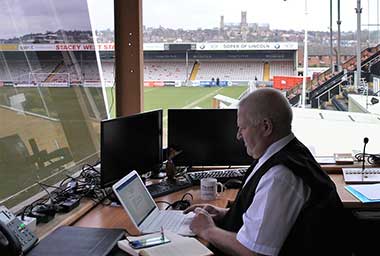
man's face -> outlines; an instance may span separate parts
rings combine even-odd
[[[246,148],[247,154],[251,156],[252,158],[257,159],[261,157],[265,150],[264,142],[265,138],[262,127],[262,122],[258,119],[256,123],[253,119],[253,123],[248,119],[248,115],[244,107],[240,107],[238,111],[238,118],[237,123],[238,127],[237,138],[243,140]]]

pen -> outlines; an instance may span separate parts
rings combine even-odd
[[[164,241],[165,240],[164,235],[163,225],[162,227],[161,225],[161,240]]]

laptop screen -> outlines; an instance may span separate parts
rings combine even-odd
[[[131,218],[132,218],[137,225],[140,225],[145,219],[156,207],[155,203],[150,196],[145,186],[140,179],[136,173],[115,189],[119,195],[123,205],[127,208]]]

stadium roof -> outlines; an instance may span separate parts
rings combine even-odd
[[[361,152],[363,149],[363,138],[368,136],[369,140],[367,147],[367,153],[380,153],[380,135],[379,131],[380,123],[380,116],[372,114],[314,109],[309,109],[293,108],[293,129],[294,133],[315,155],[322,156],[330,156],[336,153],[350,153],[353,151],[357,151]]]

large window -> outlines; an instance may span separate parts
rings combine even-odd
[[[231,107],[242,94],[259,87],[271,86],[283,91],[293,104],[298,102],[301,87],[295,87],[302,79],[303,68],[304,30],[308,24],[309,59],[320,62],[308,64],[319,68],[307,70],[312,81],[307,83],[308,96],[316,98],[307,103],[309,108],[331,108],[332,96],[348,97],[346,101],[336,98],[336,104],[344,108],[348,104],[345,117],[336,110],[331,114],[318,110],[295,111],[294,130],[306,144],[315,147],[317,154],[325,155],[338,151],[349,152],[353,149],[362,149],[362,135],[370,136],[369,151],[376,153],[380,138],[376,130],[379,125],[379,112],[365,92],[376,91],[369,70],[379,70],[380,64],[371,61],[363,66],[363,76],[365,80],[361,89],[361,99],[346,96],[342,86],[336,87],[322,95],[312,91],[336,75],[330,68],[330,61],[329,1],[293,1],[272,0],[263,2],[239,0],[233,2],[225,0],[212,0],[202,1],[142,0],[142,24],[143,46],[144,111],[164,108],[164,145],[166,145],[167,108],[200,108]],[[53,184],[75,171],[84,163],[93,163],[99,160],[99,121],[116,115],[116,86],[120,88],[130,84],[115,84],[115,70],[114,1],[94,0],[69,0],[63,1],[41,0],[0,0],[1,5],[0,16],[2,23],[0,30],[0,204],[12,206],[43,190],[40,184]],[[355,66],[356,24],[355,1],[345,1],[341,8],[341,57],[345,60],[342,66],[345,70],[344,84],[352,85]],[[378,55],[379,31],[363,25],[362,42],[361,46],[363,61]],[[376,12],[367,12],[377,4],[372,0],[363,4],[363,18],[368,24],[377,22]],[[337,55],[337,28],[333,22],[333,55]],[[135,51],[126,57],[134,65],[140,65]],[[304,20],[304,5],[308,2],[308,18]],[[134,14],[135,10],[123,10],[123,15]],[[124,38],[134,37],[133,33],[125,32]],[[365,112],[358,115],[350,115],[349,111]],[[124,74],[135,70],[124,68]],[[337,19],[335,5],[333,21]],[[132,47],[128,43],[119,47]],[[277,77],[293,77],[286,80]],[[132,87],[140,85],[134,81]]]
[[[87,1],[83,0],[55,1],[46,0],[12,1],[1,1],[0,17],[2,21],[1,32],[0,59],[0,204],[12,206],[42,190],[42,184],[53,184],[75,171],[84,163],[93,163],[99,160],[99,121],[108,117],[104,98],[105,88],[112,88],[114,77],[101,75],[101,63],[105,63],[105,73],[111,73],[113,69],[113,54],[107,51],[100,54],[96,51],[98,42],[94,42],[94,31]]]

